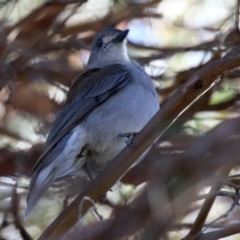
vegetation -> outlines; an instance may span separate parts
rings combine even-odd
[[[36,0],[0,1],[0,129],[0,239],[82,239],[93,240],[134,239],[149,240],[161,239],[178,240],[236,239],[240,239],[239,200],[240,119],[239,120],[240,61],[239,0],[88,0],[52,0],[48,1]],[[98,177],[85,188],[79,186],[77,178],[66,179],[55,183],[38,205],[27,220],[23,219],[29,182],[27,175],[42,152],[48,131],[63,106],[66,95],[74,77],[84,72],[94,34],[105,27],[129,28],[128,45],[130,56],[143,65],[153,80],[159,95],[161,109],[133,140],[133,147],[126,147],[106,168]],[[137,160],[150,146],[151,148],[141,163],[131,168]],[[98,202],[99,197],[107,192],[107,200],[103,203]]]

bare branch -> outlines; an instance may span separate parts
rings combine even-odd
[[[106,193],[129,168],[152,144],[186,109],[209,89],[220,80],[220,75],[227,71],[234,69],[240,65],[240,56],[236,52],[238,51],[234,51],[225,57],[219,60],[210,63],[205,67],[196,73],[181,87],[174,94],[164,105],[161,110],[157,113],[133,140],[133,145],[136,147],[126,147],[107,167],[94,181],[90,183],[88,187],[70,204],[49,227],[42,235],[40,238],[45,240],[55,238],[59,238],[68,232],[77,222],[77,216],[76,211],[83,196],[88,196],[95,201],[97,201],[99,197]],[[83,207],[83,212],[84,214],[91,205],[86,203]]]

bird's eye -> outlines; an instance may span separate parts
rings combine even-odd
[[[101,48],[103,44],[103,43],[102,39],[98,39],[96,43],[96,46],[99,48]]]

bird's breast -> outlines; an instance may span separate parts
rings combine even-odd
[[[118,137],[118,133],[139,132],[142,128],[151,118],[159,108],[158,98],[152,93],[152,89],[146,89],[144,84],[137,84],[132,82],[114,95],[113,95],[106,101],[89,115],[89,117],[85,120],[84,125],[87,131],[90,148],[97,155],[100,160],[98,162],[107,161],[114,157],[126,146],[125,142],[125,138]]]

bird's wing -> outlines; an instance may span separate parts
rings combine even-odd
[[[129,70],[123,65],[119,64],[113,64],[101,69],[90,70],[78,77],[75,83],[69,92],[66,102],[66,105],[55,121],[52,129],[48,137],[46,144],[45,150],[31,171],[30,176],[35,172],[40,170],[45,164],[48,164],[48,159],[52,159],[51,154],[52,151],[62,138],[67,135],[70,131],[80,123],[95,109],[99,106],[114,93],[120,89],[128,83],[131,79]]]

